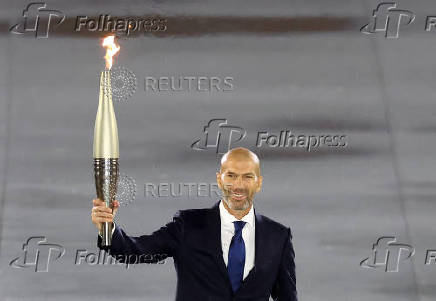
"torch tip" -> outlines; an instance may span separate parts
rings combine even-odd
[[[109,35],[103,39],[102,46],[106,48],[106,55],[104,56],[105,60],[106,69],[110,70],[112,66],[113,62],[113,56],[120,50],[120,46],[115,43],[115,36],[113,35]]]

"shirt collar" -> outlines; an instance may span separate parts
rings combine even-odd
[[[239,221],[236,217],[229,213],[227,209],[223,206],[223,202],[221,199],[219,206],[221,222],[224,224],[232,224],[234,220],[235,221]],[[241,220],[247,223],[252,227],[254,227],[254,220],[255,222],[254,215],[254,206],[252,205],[249,211]]]

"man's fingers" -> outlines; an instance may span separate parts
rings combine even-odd
[[[92,220],[99,228],[99,223],[108,222],[113,222],[116,213],[120,206],[120,205],[119,201],[115,200],[114,200],[112,204],[112,209],[111,207],[107,207],[105,202],[104,201],[97,198],[93,200],[93,206],[91,214]]]
[[[95,218],[95,222],[101,223],[106,222],[113,222],[113,219],[112,218],[102,217],[97,217],[99,218]]]
[[[105,212],[112,213],[112,209],[108,207],[104,206],[94,206],[92,209],[93,212]]]
[[[102,206],[106,207],[106,206],[105,202],[99,199],[93,199],[93,205],[96,206]],[[114,199],[113,204],[114,209],[115,207],[119,208],[120,206],[120,205],[119,201],[115,200]]]
[[[106,205],[104,201],[97,198],[93,199],[93,207],[91,211],[91,217],[92,221],[99,230],[100,232],[101,227],[101,223],[108,222],[113,222],[114,216],[115,216],[115,212],[113,212],[112,208],[108,207],[106,207]],[[116,209],[117,208],[115,203],[114,205]]]
[[[92,209],[91,215],[94,217],[101,217],[99,216],[105,217],[109,217],[114,216],[111,211],[107,212],[109,211],[102,211],[98,210],[99,208],[100,207],[93,207],[98,209],[96,210]]]
[[[104,201],[101,200],[97,198],[95,199],[93,199],[93,205],[96,206],[100,206],[104,204]]]
[[[96,212],[95,215],[97,217],[105,217],[112,218],[114,217],[112,213],[102,212]]]

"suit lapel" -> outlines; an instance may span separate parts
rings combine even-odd
[[[266,239],[264,225],[262,221],[262,216],[257,214],[254,208],[255,218],[255,264],[247,276],[243,281],[238,291],[242,291],[246,285],[255,277],[256,273],[260,266],[262,266],[264,262],[266,249],[261,247],[260,244]]]
[[[220,217],[219,206],[220,200],[212,207],[210,211],[210,215],[208,219],[208,225],[210,236],[206,236],[208,237],[207,245],[208,243],[208,248],[214,256],[214,259],[227,284],[231,291],[231,284],[223,257],[221,237],[221,222]]]

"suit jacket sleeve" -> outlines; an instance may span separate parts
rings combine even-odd
[[[295,254],[292,243],[292,236],[290,228],[288,228],[288,234],[284,246],[282,254],[280,267],[278,273],[271,295],[274,301],[297,301],[296,281],[295,270]]]
[[[103,239],[98,235],[97,245],[100,249],[108,251],[110,255],[116,258],[120,262],[127,263],[157,263],[165,258],[175,256],[183,239],[183,221],[180,210],[174,216],[172,221],[151,234],[139,236],[128,236],[119,226],[115,224],[115,229],[112,235],[112,242],[110,247],[104,247],[101,244]]]

